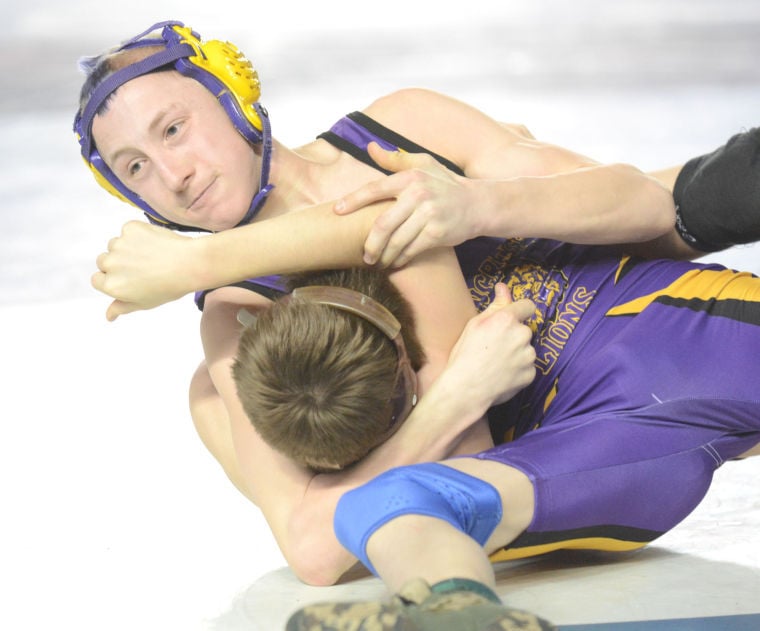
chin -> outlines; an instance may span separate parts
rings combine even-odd
[[[219,232],[231,229],[237,227],[243,215],[238,219],[222,219],[216,220],[212,219],[207,225],[206,229],[212,232]]]

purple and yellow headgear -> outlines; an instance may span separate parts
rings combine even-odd
[[[112,93],[128,81],[161,68],[175,69],[184,76],[197,80],[214,94],[236,128],[251,144],[262,144],[262,166],[259,187],[240,225],[250,222],[263,205],[269,192],[274,187],[268,182],[272,143],[271,128],[266,110],[258,101],[260,94],[259,79],[249,60],[231,43],[214,40],[203,42],[198,34],[178,21],[159,22],[123,44],[110,54],[145,46],[163,46],[161,50],[110,74],[94,88],[87,101],[75,117],[74,126],[83,157],[100,185],[119,198],[142,209],[151,222],[178,230],[199,230],[170,222],[121,182],[104,162],[92,138],[92,123],[95,116]]]

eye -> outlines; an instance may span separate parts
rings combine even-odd
[[[127,171],[130,177],[134,177],[138,175],[142,169],[144,160],[136,160],[130,163],[129,163],[127,167]]]
[[[182,126],[182,122],[177,122],[167,126],[165,132],[165,136],[168,138],[175,136],[180,132]]]

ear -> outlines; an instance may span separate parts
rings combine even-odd
[[[245,308],[241,308],[237,313],[237,319],[240,324],[244,327],[248,327],[252,325],[256,322],[257,317]]]

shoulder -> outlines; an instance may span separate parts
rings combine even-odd
[[[373,101],[363,112],[384,125],[400,127],[402,132],[429,124],[442,123],[451,128],[464,127],[473,122],[488,126],[491,131],[498,130],[500,134],[510,138],[516,142],[522,140],[535,140],[533,135],[524,124],[497,121],[476,107],[452,96],[424,88],[412,87],[394,91]]]
[[[390,107],[391,111],[400,106],[433,104],[450,100],[450,97],[438,92],[429,89],[417,87],[409,87],[396,90],[378,98],[369,105],[366,109],[366,113],[371,116],[371,112],[386,112]]]
[[[204,308],[204,314],[229,306],[246,307],[244,306],[257,307],[266,307],[270,305],[272,301],[261,294],[246,288],[235,286],[226,286],[215,289],[209,292],[206,296]]]
[[[363,112],[378,122],[418,144],[453,161],[469,174],[475,175],[481,170],[477,164],[508,147],[535,141],[532,135],[523,125],[504,123],[496,120],[479,109],[456,98],[424,88],[406,88],[376,99]]]
[[[383,125],[396,129],[401,133],[413,132],[417,127],[431,117],[443,119],[453,113],[465,113],[472,109],[464,103],[447,95],[429,89],[414,87],[401,89],[382,96],[371,103],[363,112]]]
[[[238,312],[243,309],[253,312],[268,308],[271,304],[270,300],[252,291],[233,286],[216,289],[207,295],[201,319],[201,335],[208,360],[213,359],[208,355],[220,356],[233,353],[236,347],[240,326],[238,319]]]

